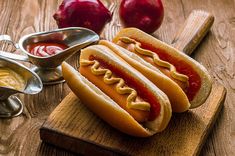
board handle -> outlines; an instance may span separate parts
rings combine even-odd
[[[214,16],[211,14],[205,11],[201,10],[193,10],[183,25],[176,34],[171,44],[172,44],[172,46],[181,51],[187,54],[187,55],[191,55],[191,54],[205,36],[210,29],[214,21]]]

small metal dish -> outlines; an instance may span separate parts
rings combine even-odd
[[[23,110],[23,106],[22,102],[13,94],[19,93],[28,94],[36,94],[40,92],[42,90],[43,86],[41,81],[38,75],[34,72],[33,72],[29,69],[23,65],[12,60],[0,57],[0,67],[6,67],[14,71],[20,75],[22,76],[25,81],[25,85],[24,89],[20,90],[16,90],[12,88],[4,87],[0,86],[0,117],[4,118],[8,118],[17,116],[21,114]]]
[[[18,55],[6,52],[0,51],[0,56],[6,57],[12,59],[22,61],[27,61],[35,65],[37,67],[32,68],[39,76],[44,84],[48,85],[60,83],[64,81],[62,75],[61,66],[60,66],[63,61],[72,55],[76,52],[90,44],[97,42],[99,40],[99,36],[94,32],[88,29],[79,27],[68,27],[70,28],[57,29],[52,31],[35,33],[24,36],[20,39],[18,44],[14,44],[11,40],[9,36],[5,35],[0,36],[0,41],[2,40],[10,42],[17,48],[18,48],[26,55]],[[46,57],[42,57],[36,56],[32,54],[27,51],[27,46],[40,42],[46,42],[51,41],[61,43],[66,45],[69,47],[64,50],[54,55]]]

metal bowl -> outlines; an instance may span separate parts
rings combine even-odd
[[[12,89],[14,88],[2,87],[0,85],[0,117],[13,117],[17,116],[22,113],[23,109],[23,105],[22,103],[14,94],[18,93],[29,94],[36,94],[40,92],[42,90],[43,86],[41,81],[38,75],[34,72],[29,69],[23,65],[12,60],[0,57],[0,67],[6,67],[14,71],[20,75],[22,76],[25,81],[25,85],[24,89],[20,90]]]
[[[98,41],[100,37],[96,33],[91,30],[85,28],[79,27],[70,27],[68,28],[58,29],[51,31],[35,33],[24,36],[19,40],[19,44],[14,47],[19,47],[21,51],[25,54],[25,56],[8,53],[0,52],[0,56],[2,56],[13,59],[23,61],[28,61],[37,66],[33,70],[37,73],[43,82],[43,84],[55,84],[63,82],[64,80],[62,76],[61,66],[60,66],[63,61],[81,49],[89,45]],[[68,48],[54,55],[46,57],[41,57],[33,55],[26,50],[28,46],[40,42],[56,42],[64,44],[68,46]],[[8,36],[8,41],[12,42]],[[0,39],[1,40],[7,40],[5,39]],[[5,37],[6,39],[6,34]]]

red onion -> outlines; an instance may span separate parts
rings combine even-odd
[[[53,16],[56,21],[59,28],[70,27],[83,27],[88,28],[94,31],[99,34],[103,29],[106,23],[110,21],[112,17],[112,16],[108,9],[98,0],[64,0],[57,11]]]

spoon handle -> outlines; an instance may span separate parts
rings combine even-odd
[[[1,51],[0,52],[0,57],[2,57],[15,60],[18,61],[20,61],[29,62],[29,58],[27,56],[15,54],[7,52]]]
[[[16,44],[12,41],[11,36],[7,35],[0,35],[0,41],[3,41],[7,42],[11,44],[16,48],[14,49],[18,49],[18,44]]]
[[[29,60],[27,56],[20,55],[11,53],[10,52],[0,51],[0,57],[2,57],[15,60],[18,61],[30,62],[29,61]],[[13,45],[15,48],[16,49],[18,49],[18,45],[14,43],[9,35],[0,35],[0,41],[4,41],[9,43]]]

